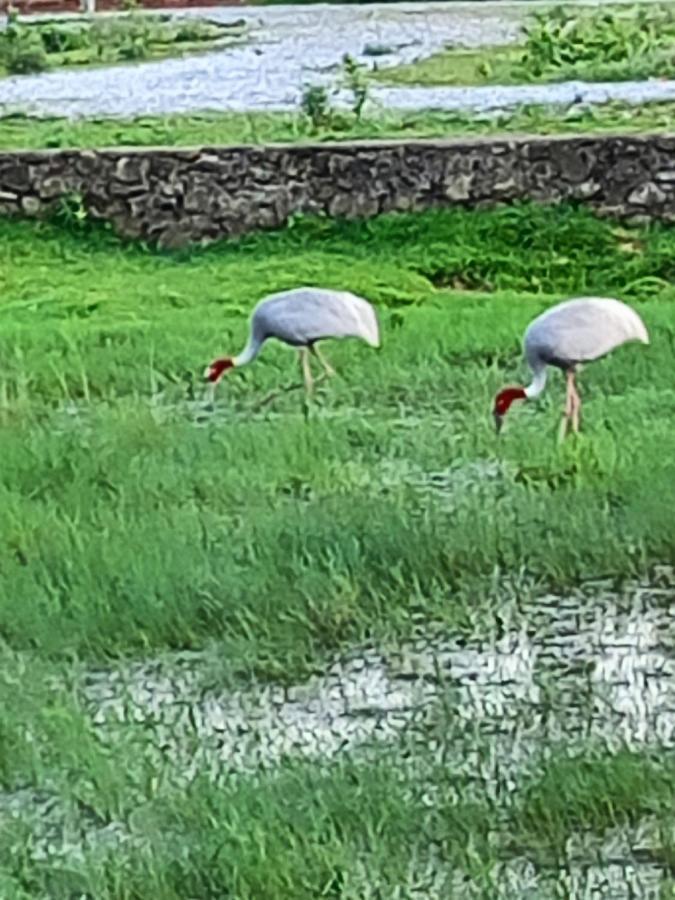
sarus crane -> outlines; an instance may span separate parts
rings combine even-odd
[[[310,365],[310,355],[316,357],[323,367],[326,378],[336,374],[317,347],[318,342],[327,339],[358,338],[377,349],[380,345],[380,332],[378,320],[373,306],[366,300],[349,292],[306,286],[265,296],[256,306],[251,315],[249,337],[243,350],[238,356],[217,358],[205,369],[204,378],[214,386],[229,369],[246,365],[255,359],[267,339],[274,338],[298,349],[305,388],[308,395],[312,393],[314,382]]]
[[[516,386],[504,388],[496,395],[493,412],[497,433],[501,428],[504,417],[514,401],[534,399],[543,392],[547,379],[548,365],[562,369],[566,376],[566,403],[560,430],[560,440],[565,437],[570,424],[576,433],[579,429],[581,400],[574,380],[581,364],[601,358],[622,344],[633,341],[649,344],[649,336],[643,321],[631,307],[616,299],[589,297],[568,300],[549,309],[532,321],[524,335],[524,353],[533,375],[532,383],[526,387]]]

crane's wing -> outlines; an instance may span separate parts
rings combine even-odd
[[[379,323],[374,309],[368,301],[348,292],[309,287],[304,287],[271,295],[263,299],[254,310],[252,321],[254,330],[260,339],[275,337],[290,344],[299,346],[327,338],[358,338],[375,347],[380,345]]]
[[[527,329],[524,338],[525,353],[529,363],[535,368],[543,363],[565,367],[600,358],[626,342],[633,341],[649,343],[647,329],[638,314],[630,307],[616,299],[591,297],[571,300],[557,305],[536,318]]]

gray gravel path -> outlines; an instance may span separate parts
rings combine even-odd
[[[92,115],[125,116],[206,110],[280,110],[296,108],[306,82],[334,83],[345,52],[372,65],[375,58],[367,54],[367,47],[392,48],[390,53],[376,57],[379,65],[392,65],[430,55],[448,42],[461,42],[470,46],[515,40],[523,13],[504,14],[498,11],[449,10],[447,3],[426,6],[395,5],[383,6],[330,6],[214,9],[189,12],[223,23],[243,18],[249,23],[251,40],[244,46],[184,58],[82,71],[56,71],[39,75],[14,77],[0,81],[0,108],[21,109],[44,115],[88,116]]]
[[[386,88],[372,90],[372,100],[383,107],[404,110],[425,109],[479,111],[515,108],[524,105],[566,105],[574,103],[595,104],[618,101],[636,105],[649,102],[657,102],[675,99],[675,80],[654,80],[647,81],[591,83],[576,81],[545,85],[490,86],[472,87]]]

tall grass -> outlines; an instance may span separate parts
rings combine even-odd
[[[324,760],[284,760],[279,767],[242,775],[224,756],[220,772],[180,778],[152,720],[99,726],[80,686],[87,670],[113,656],[151,656],[177,648],[211,647],[221,688],[254,676],[295,681],[356,640],[373,643],[440,624],[473,638],[490,624],[505,591],[571,587],[590,577],[648,577],[654,563],[675,563],[671,459],[675,456],[672,273],[675,233],[668,227],[622,228],[569,207],[524,206],[494,211],[441,211],[354,223],[298,219],[288,229],[192,251],[154,252],[116,240],[109,232],[0,220],[0,892],[10,900],[192,898],[352,897],[449,896],[458,884],[478,896],[495,897],[512,859],[534,865],[543,891],[570,865],[569,839],[634,825],[649,815],[661,830],[651,858],[667,867],[672,859],[672,758],[625,749],[613,754],[584,743],[532,753],[525,771],[499,774],[488,784],[480,762],[496,752],[488,736],[468,728],[450,694],[397,740]],[[377,306],[385,338],[382,352],[346,342],[325,349],[339,373],[303,415],[300,398],[290,392],[259,410],[261,395],[294,377],[294,354],[270,343],[254,366],[226,378],[213,413],[203,410],[199,373],[211,356],[243,345],[251,306],[263,293],[304,283],[344,287],[367,295]],[[489,405],[497,387],[525,376],[519,336],[531,317],[564,295],[610,293],[632,301],[650,327],[652,345],[627,347],[583,372],[584,433],[561,448],[555,442],[563,385],[555,376],[540,403],[514,410],[499,441],[492,431]]]
[[[522,785],[517,813],[520,840],[563,856],[566,842],[581,831],[598,832],[628,823],[635,824],[643,817],[667,815],[675,799],[675,759],[670,754],[663,759],[622,750],[612,755],[596,749],[579,754],[554,758],[529,782]]]
[[[673,557],[670,475],[662,463],[675,439],[670,423],[673,308],[667,283],[672,273],[673,232],[661,227],[628,231],[569,208],[524,207],[494,212],[449,211],[355,223],[300,220],[287,230],[189,253],[152,254],[106,235],[83,237],[28,223],[3,222],[3,286],[0,404],[2,428],[0,630],[10,645],[60,656],[73,652],[97,657],[161,647],[196,647],[213,638],[225,642],[233,668],[273,674],[298,672],[337,647],[384,628],[406,629],[411,608],[453,622],[469,597],[490,596],[493,572],[525,568],[537,580],[564,587],[598,572],[627,577]],[[269,345],[256,365],[222,383],[218,411],[199,426],[199,373],[211,356],[243,345],[250,306],[264,293],[303,283],[317,283],[359,291],[378,304],[386,343],[381,354],[353,344],[330,348],[341,378],[329,385],[307,423],[292,392],[257,413],[256,400],[273,387],[294,378],[296,362],[284,347]],[[559,452],[552,439],[561,400],[555,378],[543,402],[513,414],[503,440],[496,442],[489,419],[491,396],[505,381],[524,376],[519,337],[530,318],[559,296],[580,293],[618,294],[636,303],[654,336],[650,349],[630,347],[590,369],[582,384],[586,399],[585,435]],[[448,472],[448,488],[437,492],[423,487],[430,472]],[[483,477],[477,464],[501,460],[498,477]]]

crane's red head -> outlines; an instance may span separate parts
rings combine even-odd
[[[234,366],[234,362],[232,358],[229,357],[225,358],[218,358],[211,362],[204,372],[204,377],[206,381],[215,384],[222,376],[225,372]]]
[[[523,387],[509,387],[505,388],[498,393],[496,397],[493,412],[497,434],[500,431],[504,417],[515,400],[526,399],[526,393]]]

